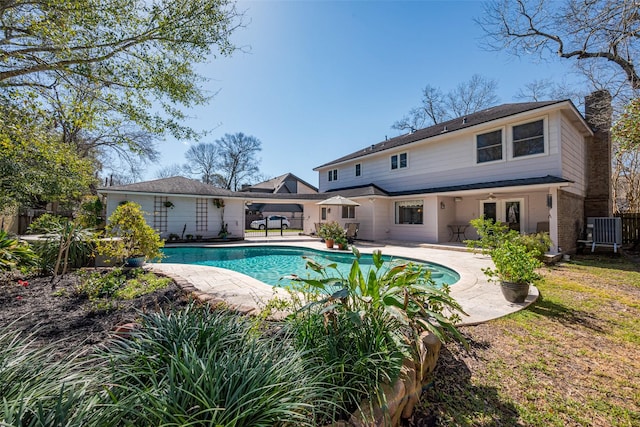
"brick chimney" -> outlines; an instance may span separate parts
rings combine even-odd
[[[585,119],[594,132],[594,136],[586,138],[586,196],[584,202],[584,211],[585,217],[607,217],[612,215],[611,176],[612,172],[611,165],[612,148],[610,130],[612,123],[611,95],[605,90],[599,90],[585,97]]]

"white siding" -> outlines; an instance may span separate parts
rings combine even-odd
[[[217,237],[221,227],[221,210],[216,207],[211,198],[207,198],[207,230],[196,230],[196,197],[190,196],[168,195],[167,200],[173,203],[174,208],[166,208],[167,218],[167,230],[161,233],[161,237],[166,239],[172,233],[181,237],[189,235],[201,235],[205,238]],[[135,202],[141,206],[148,224],[153,227],[154,223],[154,201],[154,195],[115,194],[111,192],[107,198],[107,219],[121,202],[126,200]],[[244,204],[242,200],[236,199],[225,199],[224,221],[228,226],[228,230],[231,237],[244,237]]]
[[[375,183],[387,191],[417,190],[421,189],[493,181],[538,177],[547,175],[562,176],[562,167],[560,155],[560,137],[569,131],[560,130],[563,125],[560,112],[548,115],[526,116],[520,118],[515,124],[524,123],[544,118],[546,127],[545,154],[518,158],[511,158],[511,123],[505,122],[501,123],[493,122],[483,127],[475,127],[472,131],[460,132],[440,136],[338,165],[319,169],[319,184],[321,192],[335,189]],[[501,161],[479,164],[475,160],[475,134],[504,125],[507,157]],[[390,170],[390,155],[408,152],[408,168]],[[338,168],[338,180],[329,182],[327,178],[327,170]],[[356,178],[354,172],[356,163],[362,164],[362,175]]]
[[[584,137],[577,131],[567,119],[563,117],[561,121],[562,157],[562,163],[563,177],[574,182],[572,186],[564,190],[583,196],[586,194],[586,158]]]

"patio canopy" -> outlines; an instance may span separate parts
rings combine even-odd
[[[360,206],[360,204],[354,201],[339,195],[337,195],[323,201],[316,203],[317,205],[352,206]]]

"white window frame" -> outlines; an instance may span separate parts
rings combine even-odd
[[[362,165],[361,163],[357,163],[356,165],[355,163],[355,176],[358,177],[362,176]]]
[[[476,165],[497,164],[495,163],[505,162],[507,157],[506,146],[506,137],[507,131],[506,127],[502,126],[502,127],[495,128],[480,132],[474,135],[474,160]],[[477,137],[483,135],[495,132],[501,131],[501,159],[482,162],[479,162],[478,158],[478,154]]]
[[[508,141],[507,148],[509,160],[518,160],[529,159],[537,157],[547,156],[549,153],[549,142],[548,115],[543,117],[540,117],[530,120],[523,121],[516,123],[510,125],[508,131]],[[519,156],[514,156],[514,145],[513,134],[514,128],[531,123],[537,122],[542,120],[543,134],[543,151],[544,152]]]
[[[403,169],[407,169],[409,166],[409,156],[408,152],[402,152],[400,153],[394,154],[389,157],[389,166],[391,171],[395,171]],[[401,167],[401,156],[404,155],[405,157],[405,165]],[[397,167],[395,169],[393,166],[393,159],[395,158],[397,163]]]
[[[332,169],[328,171],[328,181],[330,182],[339,180],[338,179],[338,169]]]

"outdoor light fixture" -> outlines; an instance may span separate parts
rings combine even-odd
[[[440,207],[441,209],[445,209],[445,204],[444,202],[440,202]]]

